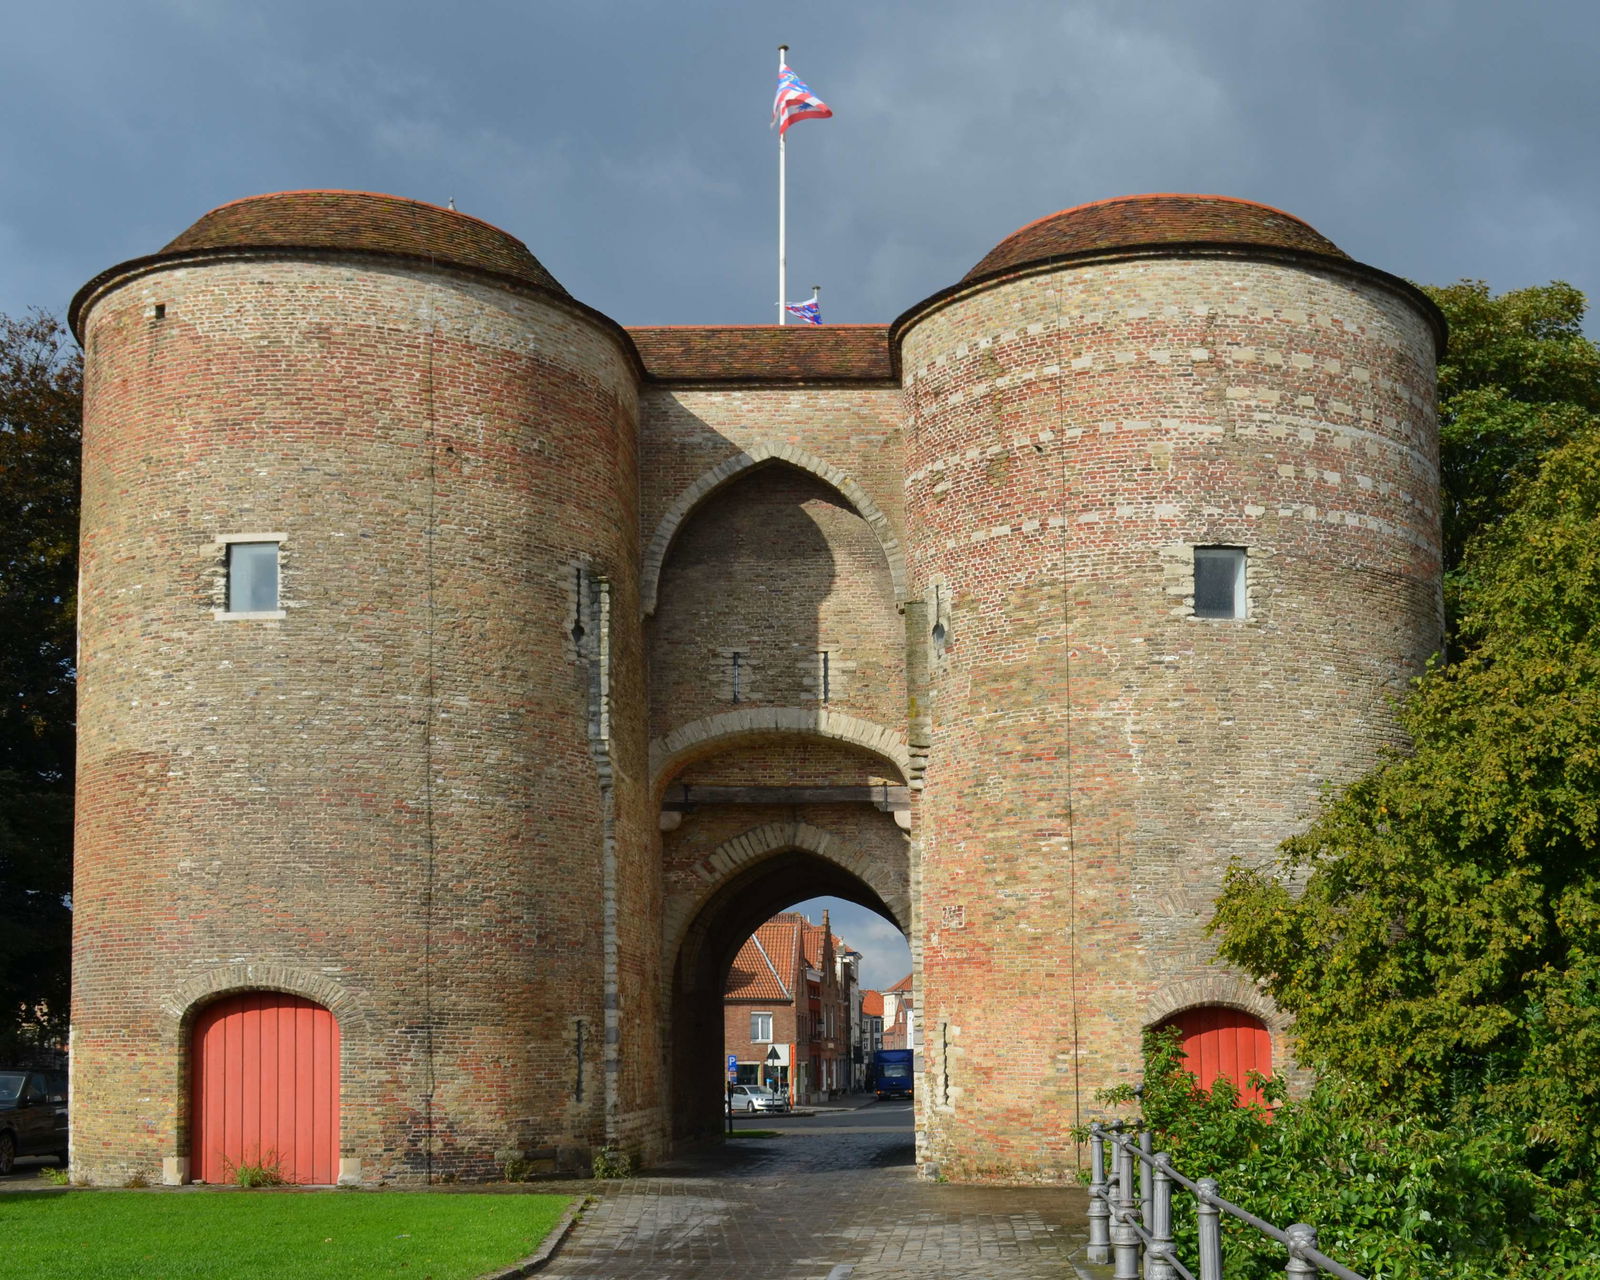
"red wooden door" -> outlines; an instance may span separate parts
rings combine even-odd
[[[276,1163],[287,1181],[303,1184],[331,1184],[337,1179],[339,1043],[337,1023],[330,1011],[306,999],[277,992],[252,992],[220,1000],[201,1011],[193,1030],[192,1174],[210,1184],[229,1181],[231,1166]]]
[[[1223,1007],[1209,1006],[1184,1011],[1168,1019],[1162,1025],[1179,1029],[1187,1067],[1196,1077],[1202,1088],[1209,1089],[1219,1076],[1226,1076],[1238,1089],[1241,1102],[1261,1102],[1259,1090],[1249,1087],[1246,1076],[1256,1070],[1265,1076],[1271,1076],[1271,1045],[1269,1032],[1261,1020],[1241,1011]]]

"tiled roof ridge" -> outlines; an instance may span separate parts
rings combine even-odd
[[[355,189],[329,188],[306,188],[260,193],[227,201],[212,208],[211,213],[252,202],[287,196],[337,195],[365,197],[417,206],[474,222],[525,247],[525,242],[499,226],[455,208],[415,198],[388,193]]]
[[[1019,236],[1037,226],[1061,217],[1101,207],[1145,200],[1202,200],[1238,204],[1252,207],[1285,217],[1304,226],[1311,226],[1305,220],[1285,210],[1259,201],[1217,193],[1149,192],[1127,194],[1078,203],[1036,218],[1018,228],[1000,242]]]
[[[706,324],[676,324],[630,325],[623,326],[626,332],[677,331],[761,331],[774,330],[815,335],[823,334],[831,330],[880,330],[886,333],[889,327],[888,323],[833,323],[817,326],[807,325],[745,324],[710,323]]]
[[[893,383],[895,377],[886,324],[829,326],[730,325],[629,326],[625,328],[649,377],[658,381],[696,383],[740,382],[747,383],[859,382]]]
[[[1080,255],[1142,249],[1147,251],[1209,245],[1307,253],[1348,261],[1347,254],[1303,219],[1262,202],[1214,194],[1161,192],[1116,197],[1072,206],[1034,220],[1006,236],[961,279],[966,285],[1036,263]]]
[[[475,216],[408,197],[382,193],[329,188],[265,193],[230,201],[210,210],[152,256],[156,259],[203,252],[290,251],[370,253],[425,261],[487,273],[568,298],[567,291],[517,237]]]

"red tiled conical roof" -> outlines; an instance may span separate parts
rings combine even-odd
[[[354,251],[395,255],[492,273],[546,290],[565,294],[565,290],[518,239],[480,219],[421,201],[376,193],[311,189],[247,197],[213,209],[162,249],[158,257],[215,249],[305,249]]]
[[[963,277],[962,284],[1040,261],[1074,254],[1169,245],[1235,245],[1302,251],[1343,258],[1347,256],[1336,245],[1299,219],[1272,207],[1250,201],[1219,195],[1161,193],[1121,197],[1077,206],[1040,218],[1008,236]]]

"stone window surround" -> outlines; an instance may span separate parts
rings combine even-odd
[[[281,620],[287,617],[286,611],[281,608],[267,611],[231,611],[226,607],[227,591],[227,571],[226,560],[228,547],[237,543],[275,543],[279,549],[279,600],[282,604],[282,550],[288,536],[281,532],[249,532],[234,534],[218,534],[214,540],[214,546],[218,548],[223,558],[222,574],[220,580],[224,607],[213,608],[213,619],[223,621]]]

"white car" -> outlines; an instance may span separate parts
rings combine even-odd
[[[750,1113],[754,1112],[773,1113],[788,1112],[789,1106],[787,1098],[766,1087],[757,1085],[733,1085],[729,1100],[729,1109],[735,1113]]]

